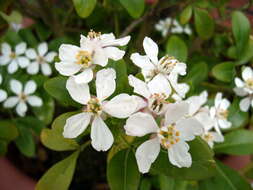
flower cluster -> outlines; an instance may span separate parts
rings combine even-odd
[[[62,74],[69,77],[65,86],[73,100],[83,105],[82,112],[67,119],[64,127],[63,136],[66,138],[76,138],[91,124],[91,143],[94,148],[99,151],[106,151],[113,145],[114,138],[109,128],[104,121],[108,117],[113,117],[127,120],[124,126],[127,135],[138,137],[144,136],[150,133],[150,139],[141,144],[136,151],[136,158],[140,172],[145,173],[149,171],[152,163],[156,160],[161,148],[167,150],[169,159],[172,164],[178,167],[190,167],[192,163],[192,159],[189,151],[190,148],[187,142],[192,140],[197,136],[201,136],[212,148],[213,142],[219,142],[223,141],[223,137],[219,128],[227,128],[231,125],[227,120],[227,110],[229,103],[226,99],[222,99],[221,94],[218,93],[215,100],[215,106],[210,108],[204,105],[207,101],[207,92],[203,92],[198,96],[194,96],[184,99],[190,87],[185,83],[178,82],[179,76],[186,75],[186,64],[178,61],[176,58],[168,55],[158,59],[158,46],[151,38],[145,37],[143,44],[145,55],[134,53],[130,57],[134,64],[140,67],[142,75],[144,76],[144,81],[132,75],[128,77],[129,85],[133,87],[135,95],[130,95],[123,93],[110,98],[114,92],[116,87],[116,71],[112,68],[103,68],[96,73],[94,68],[98,65],[105,67],[109,59],[118,60],[124,56],[125,52],[115,47],[126,45],[131,38],[128,36],[120,39],[116,39],[113,34],[102,34],[91,31],[86,37],[81,34],[80,47],[63,43],[59,49],[59,56],[61,61],[55,64],[56,69]],[[96,94],[90,95],[89,81],[95,79]]]

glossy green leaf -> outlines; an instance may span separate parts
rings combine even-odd
[[[232,62],[224,62],[219,64],[218,64],[213,67],[212,72],[212,73],[216,79],[217,79],[224,82],[230,82],[234,79],[235,71],[235,64]]]
[[[52,190],[56,189],[63,190],[68,190],[70,184],[72,180],[76,165],[77,159],[79,155],[79,151],[77,151],[73,153],[68,157],[61,161],[57,163],[48,170],[42,177],[37,184],[35,189],[38,190]]]
[[[238,172],[221,163],[220,161],[217,161],[217,174],[212,178],[204,180],[199,183],[199,189],[204,190],[215,190],[213,189],[222,190],[249,190],[251,189],[250,185],[246,182],[246,180],[242,178]]]
[[[250,39],[243,52],[242,51],[242,56],[241,54],[240,59],[235,63],[238,65],[240,65],[248,63],[253,57],[253,39]]]
[[[89,16],[91,14],[95,7],[97,2],[97,0],[73,0],[74,6],[77,13],[81,18],[85,18]]]
[[[198,180],[207,178],[213,176],[215,173],[215,162],[213,159],[213,153],[209,146],[201,139],[200,138],[196,138],[196,139],[190,142],[189,141],[190,149],[190,153],[192,157],[192,166],[189,168],[179,168],[173,165],[169,162],[168,155],[167,151],[161,151],[157,159],[153,164],[151,168],[153,172],[164,175],[173,177],[173,178],[185,180]]]
[[[44,83],[44,87],[47,92],[52,96],[55,98],[61,103],[66,106],[68,106],[70,105],[79,107],[80,105],[73,100],[72,99],[69,94],[66,88],[66,83],[67,79],[66,77],[58,76],[60,77],[55,77],[48,80]]]
[[[194,9],[194,13],[195,27],[197,32],[200,37],[205,40],[206,39],[208,39],[213,35],[214,31],[214,23],[213,19],[206,10],[196,8]]]
[[[216,144],[214,147],[215,152],[218,153],[223,153],[235,155],[248,155],[253,154],[253,131],[240,129],[242,130],[238,130],[232,131],[230,132],[225,135],[225,139],[223,143]]]
[[[183,11],[181,12],[180,17],[180,23],[184,25],[184,24],[188,23],[192,16],[192,6],[191,5],[187,5],[189,6],[185,7]]]
[[[10,120],[1,120],[0,123],[0,139],[8,141],[14,140],[18,135],[18,131],[14,123]]]
[[[232,14],[232,29],[235,40],[237,52],[237,56],[240,57],[244,51],[249,39],[250,31],[250,25],[249,21],[245,15],[242,12],[238,11],[234,11]]]
[[[124,149],[116,154],[110,161],[107,166],[107,179],[111,190],[137,190],[139,185],[140,177],[140,173],[139,173],[135,157],[133,152],[129,149]]]
[[[57,117],[54,121],[52,125],[52,129],[44,129],[41,134],[41,140],[43,144],[44,145],[49,148],[56,151],[61,151],[74,150],[78,148],[79,148],[79,146],[76,142],[75,140],[71,139],[64,138],[62,134],[63,132],[63,128],[66,122],[66,119],[75,114],[77,112],[67,112],[69,113],[65,113]]]
[[[185,62],[187,58],[188,52],[188,51],[187,47],[184,41],[179,37],[174,35],[175,36],[171,36],[167,42],[166,47],[166,52],[169,56],[173,56],[179,60],[180,61]]]
[[[133,18],[137,18],[141,16],[143,12],[145,7],[145,3],[144,0],[119,0],[122,5]]]

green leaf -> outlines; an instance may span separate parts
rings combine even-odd
[[[75,140],[71,139],[64,138],[62,134],[63,132],[63,128],[66,122],[66,119],[75,114],[77,112],[67,112],[69,113],[65,113],[57,117],[54,121],[52,125],[52,129],[44,129],[41,134],[41,141],[43,144],[44,145],[49,148],[56,151],[61,151],[74,150],[78,148],[79,148],[79,146],[76,142]]]
[[[171,36],[167,42],[166,47],[166,52],[169,56],[173,56],[177,59],[182,62],[185,62],[187,58],[188,52],[188,51],[187,47],[185,43],[180,37],[174,35],[172,36]]]
[[[164,175],[159,175],[159,178],[160,190],[186,190],[187,186],[187,181],[186,181],[175,179],[172,178]]]
[[[224,62],[219,64],[218,64],[213,67],[212,72],[212,73],[216,79],[217,79],[224,82],[230,82],[234,79],[235,71],[235,64],[232,62]]]
[[[133,18],[137,18],[141,16],[143,12],[145,7],[145,3],[144,0],[119,0],[122,5]]]
[[[215,152],[218,153],[223,153],[235,155],[248,155],[253,154],[253,131],[241,129],[242,130],[238,130],[230,132],[225,135],[225,139],[223,143],[216,144],[214,147]]]
[[[238,11],[234,11],[232,14],[232,29],[235,40],[237,52],[237,56],[240,58],[246,47],[249,39],[250,31],[250,25],[249,21],[245,15],[242,12]]]
[[[38,22],[35,24],[35,31],[36,31],[38,38],[39,36],[40,41],[45,41],[49,38],[52,33],[52,32],[50,29],[49,31],[47,25],[46,27],[44,23],[36,21]]]
[[[21,14],[17,11],[12,11],[10,15],[5,14],[5,13],[0,11],[0,14],[4,20],[5,20],[9,23],[14,23],[21,24],[22,20],[23,19]]]
[[[48,170],[42,177],[37,184],[35,189],[38,190],[52,190],[56,189],[63,190],[68,190],[70,184],[72,180],[73,176],[76,166],[77,159],[79,155],[79,153],[81,152],[77,151],[73,153],[68,157],[61,161],[57,163]]]
[[[250,39],[246,47],[245,48],[245,49],[242,53],[239,60],[236,62],[236,65],[241,65],[246,63],[250,61],[253,57],[253,39]]]
[[[202,181],[199,184],[199,189],[204,190],[213,190],[215,189],[220,190],[224,189],[225,190],[250,190],[251,188],[249,184],[239,175],[239,173],[234,170],[223,164],[219,161],[217,161],[217,173],[215,176],[215,177]]]
[[[8,141],[11,141],[15,139],[18,135],[18,131],[14,123],[10,120],[1,120],[0,123],[0,139]]]
[[[21,153],[28,157],[34,157],[35,155],[35,144],[33,136],[30,130],[27,128],[20,125],[17,125],[18,131],[19,129],[19,134],[18,138],[15,139],[15,143]]]
[[[66,83],[67,79],[66,77],[58,76],[60,77],[55,77],[48,80],[44,83],[44,87],[47,92],[52,96],[55,98],[61,103],[66,106],[73,106],[80,107],[80,105],[72,100],[72,99],[69,94],[66,88]]]
[[[213,159],[213,153],[209,146],[201,139],[200,138],[196,138],[196,139],[188,143],[190,146],[190,150],[189,150],[192,157],[192,166],[189,168],[179,168],[173,165],[169,162],[168,155],[167,151],[161,151],[158,157],[153,165],[152,164],[151,170],[155,173],[173,177],[173,178],[187,180],[198,180],[207,178],[213,176],[215,173],[215,162]]]
[[[29,45],[27,46],[31,46],[35,48],[37,46],[38,42],[33,33],[31,30],[32,29],[26,28],[24,29],[22,29],[18,31],[18,33],[21,37],[23,40],[24,41]]]
[[[139,183],[140,179],[140,173],[139,173],[135,157],[133,152],[129,149],[125,149],[117,153],[110,161],[107,166],[107,177],[109,185],[111,190],[137,190],[138,188]]]
[[[185,7],[183,11],[181,12],[180,17],[180,23],[184,25],[184,24],[188,23],[192,16],[192,6],[191,5],[187,5],[189,6]]]
[[[232,121],[232,125],[230,129],[234,129],[243,127],[248,124],[249,118],[249,113],[247,112],[242,112],[239,107],[239,101],[241,101],[237,98],[235,98],[233,102],[229,108],[229,112],[228,119],[231,123]]]
[[[8,146],[7,148],[8,144],[6,141],[2,140],[0,140],[0,156],[4,156],[7,152]]]
[[[89,16],[91,14],[95,7],[97,2],[97,0],[73,0],[74,6],[77,13],[81,18],[85,18]]]
[[[208,13],[206,10],[196,8],[194,9],[194,13],[195,27],[197,32],[200,37],[205,40],[210,38],[213,34],[214,30],[214,22],[212,18]]]
[[[141,181],[139,190],[151,190],[151,187],[152,185],[149,179],[147,178],[143,178]]]

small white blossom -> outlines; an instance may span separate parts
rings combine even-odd
[[[213,148],[214,143],[219,143],[224,141],[224,138],[222,134],[218,133],[219,132],[205,130],[203,134],[201,136],[202,139],[206,141],[211,148]]]
[[[132,115],[128,118],[124,127],[127,135],[140,137],[148,134],[152,134],[151,139],[144,142],[137,148],[135,156],[136,156],[138,167],[140,172],[144,173],[148,172],[152,164],[156,159],[160,151],[160,146],[167,150],[169,159],[172,164],[178,167],[190,167],[192,163],[192,159],[189,150],[189,146],[185,141],[190,141],[194,139],[196,135],[199,135],[203,133],[203,129],[201,124],[194,118],[189,116],[189,107],[188,103],[184,102],[177,102],[179,103],[169,104],[167,111],[165,114],[165,120],[163,124],[159,127],[154,119],[150,114],[141,112],[136,113]]]
[[[2,102],[7,98],[7,94],[5,90],[0,89],[0,102]],[[2,84],[2,80],[3,80],[1,73],[0,75],[0,86]]]
[[[158,48],[157,44],[150,38],[146,37],[145,38],[143,42],[144,52],[145,50],[146,55],[143,56],[138,53],[135,53],[131,55],[131,59],[134,63],[136,65],[142,69],[142,73],[144,77],[146,82],[152,82],[152,80],[157,80],[158,77],[160,81],[162,86],[167,86],[167,88],[173,88],[173,90],[180,96],[178,97],[184,98],[189,89],[188,85],[184,83],[179,84],[177,81],[178,81],[178,74],[181,75],[185,75],[186,73],[186,64],[184,63],[179,62],[178,60],[173,57],[165,56],[158,60]]]
[[[37,86],[35,82],[31,80],[26,83],[24,87],[24,89],[22,83],[14,79],[13,78],[10,82],[10,87],[11,91],[15,94],[15,96],[11,96],[7,98],[3,105],[6,108],[12,108],[16,106],[16,111],[18,115],[22,117],[25,116],[25,115],[27,111],[27,103],[32,106],[34,107],[38,107],[42,105],[42,99],[35,95],[31,95],[36,91]]]
[[[0,65],[5,65],[9,64],[7,69],[8,71],[8,73],[12,74],[18,70],[18,67],[22,68],[26,68],[29,64],[30,63],[29,59],[25,56],[22,55],[25,53],[27,45],[23,42],[22,42],[15,46],[15,51],[12,51],[11,46],[7,43],[3,43],[1,49],[2,54],[0,57]]]
[[[220,128],[222,129],[226,129],[230,128],[232,124],[227,120],[228,114],[228,109],[230,105],[230,103],[226,98],[222,98],[222,93],[217,93],[215,99],[214,106],[210,108],[210,115],[214,122],[214,127],[216,131],[220,134],[221,134]]]
[[[185,33],[189,35],[193,34],[192,33],[192,31],[189,25],[184,26],[180,25],[178,21],[174,19],[172,19],[168,17],[167,19],[161,20],[155,25],[155,29],[160,32],[161,32],[162,36],[165,37],[168,35],[169,29],[171,32],[172,33]]]
[[[56,56],[56,52],[48,52],[48,44],[45,42],[38,44],[37,50],[31,48],[26,51],[26,56],[32,61],[27,68],[27,71],[28,73],[33,75],[38,73],[40,68],[41,68],[43,75],[48,76],[52,74],[52,70],[49,64],[49,63],[53,61],[55,56]]]
[[[61,45],[59,49],[59,57],[61,62],[55,64],[56,69],[58,70],[60,74],[67,76],[73,76],[77,83],[86,83],[90,82],[93,78],[93,73],[92,69],[95,65],[99,65],[103,67],[107,65],[109,58],[116,61],[122,59],[125,53],[125,51],[119,49],[115,46],[123,46],[127,44],[130,39],[130,35],[119,39],[115,39],[115,37],[112,33],[108,34],[102,34],[91,31],[87,37],[81,35],[80,47],[72,45],[66,44]]]
[[[253,72],[251,68],[246,66],[242,72],[242,76],[243,80],[237,77],[235,79],[236,88],[234,88],[235,93],[239,96],[245,97],[240,101],[239,105],[241,110],[245,112],[247,112],[251,104],[252,107],[253,105]]]
[[[110,68],[101,70],[96,74],[96,92],[97,96],[91,96],[89,90],[88,84],[84,83],[80,84],[76,83],[73,77],[69,78],[66,85],[68,91],[73,99],[79,103],[85,106],[82,112],[71,117],[67,119],[64,129],[63,136],[66,138],[74,138],[80,135],[87,127],[91,122],[91,143],[94,149],[98,151],[106,151],[110,148],[113,143],[114,139],[112,134],[108,127],[102,119],[104,114],[108,114],[114,117],[119,118],[126,118],[138,109],[139,104],[135,96],[131,96],[127,94],[120,94],[114,97],[110,100],[106,101],[107,98],[112,95],[115,90],[116,86],[115,80],[116,76],[115,70]]]

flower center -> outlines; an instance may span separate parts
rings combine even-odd
[[[246,80],[246,87],[252,90],[253,90],[253,78]]]
[[[88,101],[87,106],[87,112],[90,112],[95,114],[99,114],[100,111],[101,113],[102,108],[100,103],[98,99],[96,98],[92,98]]]
[[[217,114],[218,118],[223,119],[227,119],[228,115],[228,111],[223,109],[219,109],[217,112]]]
[[[40,56],[37,57],[37,62],[40,64],[44,63],[44,58]]]
[[[19,96],[20,100],[21,100],[25,101],[27,98],[27,96],[23,93],[22,92]]]
[[[16,54],[13,52],[11,52],[9,56],[12,60],[13,59],[16,58]]]
[[[156,93],[154,95],[153,93],[149,99],[149,108],[150,110],[155,112],[158,113],[161,111],[162,111],[163,108],[166,103],[165,98],[166,100],[166,95],[163,93],[160,94]]]
[[[169,56],[167,55],[165,56],[160,60],[159,65],[159,69],[163,72],[167,74],[169,74],[174,68],[177,63],[179,63],[173,56]]]
[[[208,132],[209,133],[207,133],[203,135],[202,136],[203,139],[207,142],[209,142],[213,140],[213,135],[212,134]]]
[[[162,146],[167,149],[170,148],[170,147],[178,142],[179,142],[180,138],[179,139],[180,133],[180,132],[175,129],[175,125],[173,124],[166,126],[160,128],[157,133],[158,133],[158,137]]]
[[[81,52],[80,50],[76,56],[77,61],[76,62],[77,64],[81,64],[83,66],[87,68],[88,66],[89,68],[92,58],[91,54],[87,51],[81,50]]]
[[[89,33],[88,31],[88,38],[92,39],[99,38],[101,36],[101,32],[96,32],[92,30],[91,29]]]

